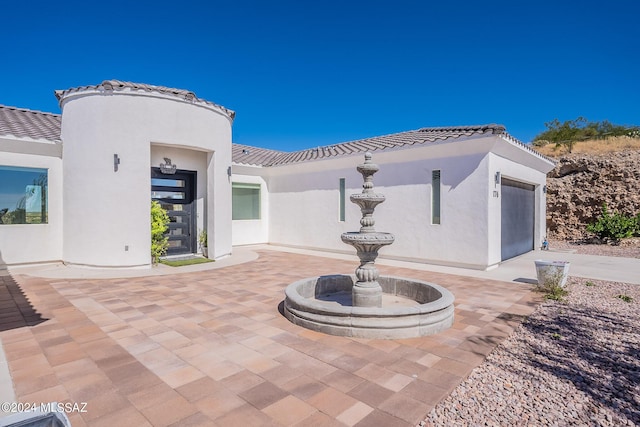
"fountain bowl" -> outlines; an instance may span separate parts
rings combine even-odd
[[[380,276],[377,280],[383,291],[383,307],[360,307],[352,306],[351,299],[352,288],[357,279],[354,275],[327,275],[299,280],[291,284],[285,289],[284,312],[285,317],[294,324],[313,330],[333,335],[372,339],[399,339],[417,337],[435,334],[448,328],[453,324],[454,314],[454,297],[452,293],[436,284],[405,278],[389,276]]]

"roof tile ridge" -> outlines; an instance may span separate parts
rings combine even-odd
[[[485,133],[489,131],[494,134],[501,134],[506,131],[506,127],[500,124],[490,123],[491,124],[473,125],[451,126],[427,127],[421,128],[416,131],[421,132],[440,132],[461,131],[472,132],[476,133],[480,132]]]
[[[175,95],[182,95],[188,100],[194,100],[198,99],[193,91],[160,85],[156,85],[144,83],[140,83],[128,81],[125,81],[114,79],[105,80],[99,85],[97,87],[101,86],[108,90],[115,89],[114,85],[120,88],[127,88],[149,92],[169,93]]]

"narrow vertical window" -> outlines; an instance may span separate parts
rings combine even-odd
[[[345,209],[346,185],[345,178],[340,178],[339,181],[339,221],[344,222],[345,220]]]
[[[432,201],[431,208],[432,224],[440,224],[441,218],[441,170],[432,170]]]

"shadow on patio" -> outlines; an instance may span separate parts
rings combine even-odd
[[[34,326],[46,321],[34,308],[26,297],[18,284],[7,270],[0,270],[0,332],[26,326]],[[0,269],[5,266],[0,253]]]

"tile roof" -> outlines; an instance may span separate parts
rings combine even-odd
[[[553,160],[537,152],[532,148],[508,134],[503,125],[489,124],[488,125],[447,127],[432,127],[363,139],[326,146],[292,152],[287,152],[256,147],[239,144],[232,144],[232,161],[237,164],[242,164],[266,167],[282,165],[341,156],[364,152],[423,145],[453,139],[486,135],[500,135],[505,139],[528,150],[533,154],[552,162]],[[42,139],[57,142],[61,141],[60,135],[61,115],[55,114],[4,106],[0,105],[0,136],[12,136],[21,138]],[[179,91],[176,88],[167,90]]]
[[[233,162],[240,164],[257,165],[259,166],[271,164],[276,157],[285,153],[281,151],[273,150],[239,144],[232,144],[232,156]]]
[[[243,146],[239,149],[233,151],[233,162],[240,164],[245,164],[265,166],[275,166],[328,158],[364,152],[423,145],[453,139],[486,135],[500,135],[516,145],[520,145],[534,154],[549,160],[550,159],[538,153],[530,147],[508,134],[504,126],[496,124],[486,124],[488,125],[443,127],[432,127],[363,139],[326,146],[292,152],[282,152],[254,147]],[[249,151],[243,155],[243,150]]]
[[[61,115],[49,113],[0,105],[0,136],[11,136],[19,138],[28,138],[36,140],[48,140],[54,142],[61,142]]]
[[[60,101],[69,94],[80,92],[96,90],[115,91],[140,91],[152,93],[158,93],[171,96],[179,99],[195,103],[202,103],[220,110],[233,120],[235,116],[235,112],[220,105],[197,97],[194,92],[185,90],[153,85],[113,80],[106,80],[98,85],[92,85],[82,86],[65,90],[57,90],[54,92],[56,97]]]

